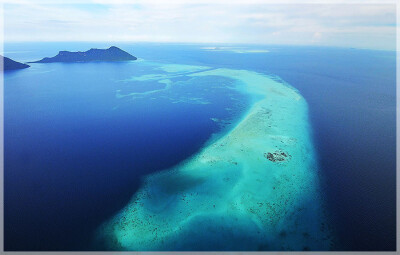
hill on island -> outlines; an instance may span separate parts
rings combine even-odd
[[[52,57],[47,57],[42,59],[38,61],[30,62],[33,63],[42,63],[65,62],[82,62],[105,61],[123,61],[136,60],[136,57],[114,46],[109,47],[111,48],[105,49],[95,49],[93,48],[89,50],[84,52],[80,52],[60,51],[56,56]]]
[[[9,70],[15,70],[22,69],[30,67],[29,65],[18,62],[6,57],[4,57],[0,55],[0,57],[3,61],[3,65],[4,69],[3,69],[4,71]]]

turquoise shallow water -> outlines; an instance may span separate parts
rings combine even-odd
[[[234,126],[210,141],[197,153],[178,165],[147,177],[138,192],[134,194],[128,205],[98,229],[96,238],[99,243],[105,243],[107,249],[114,250],[162,251],[167,250],[249,250],[328,250],[331,244],[330,232],[327,226],[319,190],[318,174],[313,145],[311,141],[307,104],[298,91],[275,78],[251,71],[219,68],[215,69],[194,66],[159,64],[151,63],[167,73],[132,77],[129,81],[141,81],[156,80],[166,86],[161,89],[157,88],[149,92],[122,94],[118,90],[117,97],[157,96],[157,92],[167,90],[174,86],[191,86],[191,81],[205,77],[218,77],[227,78],[235,82],[228,88],[255,98],[254,102],[244,116]],[[183,83],[174,83],[168,78],[183,76],[190,79]],[[199,98],[193,97],[195,102],[205,103]]]
[[[396,250],[396,96],[396,53],[392,52],[322,47],[298,47],[246,45],[216,48],[209,45],[157,44],[119,43],[115,45],[145,60],[124,63],[32,64],[31,68],[5,74],[4,95],[5,118],[4,123],[5,160],[4,186],[5,220],[5,250],[97,250],[105,247],[91,245],[95,230],[109,222],[144,188],[142,178],[152,180],[156,172],[168,173],[176,169],[183,160],[187,161],[234,130],[262,97],[263,93],[256,95],[238,89],[239,80],[221,75],[190,76],[198,71],[225,70],[250,70],[284,84],[277,76],[297,89],[306,100],[310,122],[296,122],[306,125],[311,122],[318,168],[315,177],[322,178],[321,184],[313,185],[324,198],[335,240],[333,249],[349,251]],[[95,47],[108,48],[111,43],[61,43],[16,43],[5,45],[5,55],[19,61],[33,61],[57,54],[59,50],[81,51]],[[232,237],[232,231],[221,232],[221,237],[207,247],[211,240],[206,229],[197,234],[193,245],[184,244],[191,249],[276,249],[271,245],[259,245],[258,239],[245,233],[256,233],[257,228],[249,228]],[[201,183],[191,178],[172,180],[177,175],[171,175],[165,189],[170,190],[179,183],[182,190]],[[299,241],[299,236],[287,234],[293,224],[287,224],[286,231],[271,236]],[[309,209],[309,216],[297,216],[305,221],[314,222],[318,210]],[[176,68],[176,72],[163,71],[167,64],[184,64],[190,70],[182,70],[183,66],[167,65]],[[309,246],[306,241],[299,249],[317,249],[317,242]],[[163,76],[164,80],[158,78],[146,79],[149,74]],[[208,67],[203,70],[193,70],[193,66]],[[233,225],[230,216],[223,225]],[[318,203],[314,208],[320,208],[320,198],[315,198]],[[110,244],[106,249],[119,249]],[[234,174],[236,180],[243,169]],[[207,221],[212,222],[210,217],[203,216]],[[312,235],[305,231],[304,238]],[[309,207],[314,203],[303,202]]]

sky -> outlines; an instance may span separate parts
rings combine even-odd
[[[159,0],[96,0],[86,1],[70,0],[67,5],[66,0],[39,1],[29,0],[4,0],[4,42],[27,41],[121,41],[146,42],[216,43],[241,43],[264,44],[332,46],[375,49],[394,50],[396,45],[396,6],[392,4],[379,4],[369,1],[365,5],[349,0],[342,4],[335,4],[341,1],[303,1],[285,0],[276,5],[276,1],[264,0],[223,0],[219,1],[199,0],[192,1],[174,0],[165,1]],[[381,1],[380,3],[394,3],[389,1]]]

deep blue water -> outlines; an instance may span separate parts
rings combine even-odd
[[[135,68],[135,64],[117,63],[92,63],[88,64],[34,64],[28,69],[5,73],[4,105],[5,113],[5,250],[92,250],[91,242],[95,228],[124,206],[138,187],[142,176],[174,165],[194,153],[216,132],[222,128],[209,117],[231,120],[245,112],[246,98],[239,94],[228,95],[217,89],[208,95],[202,95],[212,104],[173,103],[167,98],[154,100],[115,98],[117,88],[126,94],[132,92],[132,88],[117,80],[150,73],[147,67]],[[255,49],[266,48],[269,53],[237,53],[230,51],[205,51],[200,48],[211,45],[123,44],[118,42],[117,46],[147,61],[245,69],[277,75],[300,91],[308,103],[328,214],[337,237],[335,250],[395,250],[396,232],[396,162],[395,123],[396,89],[395,52],[316,47],[246,46]],[[112,46],[108,43],[22,43],[5,45],[5,55],[19,61],[29,61],[55,55],[60,50],[86,50],[93,47],[103,48]],[[160,88],[160,83],[137,85],[134,92]],[[199,91],[214,81],[198,80]],[[245,103],[238,104],[231,96]],[[228,80],[214,83],[230,84]],[[235,111],[225,111],[230,107]]]

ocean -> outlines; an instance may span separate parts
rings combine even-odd
[[[395,52],[326,47],[238,45],[208,45],[141,43],[83,43],[5,43],[4,55],[22,63],[56,55],[60,50],[83,51],[93,48],[107,48],[114,45],[138,57],[138,61],[119,63],[72,63],[32,64],[28,69],[6,72],[4,86],[5,170],[4,175],[5,223],[5,250],[13,251],[34,250],[150,250],[338,250],[365,251],[396,250],[396,156],[395,131],[396,87]],[[241,128],[266,95],[265,103],[277,102],[267,108],[280,116],[274,122],[277,126],[271,132],[282,141],[282,136],[290,135],[298,140],[300,150],[281,146],[291,157],[286,166],[275,165],[253,150],[258,148],[267,150],[272,143],[258,144],[260,131],[255,132],[247,157],[235,154],[231,140],[236,140],[257,124]],[[296,183],[278,192],[292,203],[278,207],[275,228],[256,234],[258,227],[253,224],[262,220],[249,221],[249,216],[264,219],[251,202],[231,207],[239,196],[256,188],[267,202],[282,200],[273,193],[263,189],[282,179],[285,168],[296,169]],[[173,238],[167,230],[171,228],[155,219],[149,226],[157,224],[166,229],[157,236],[164,236],[166,244],[150,247],[144,236],[142,242],[125,236],[133,235],[132,226],[109,234],[108,226],[121,226],[121,216],[134,220],[147,217],[150,211],[180,225],[184,221],[176,215],[180,207],[191,219]],[[329,241],[304,241],[305,234],[319,236],[322,225],[305,230],[312,223],[311,214],[329,226]],[[297,94],[302,102],[278,99],[255,87],[261,80],[278,94]],[[307,213],[293,215],[302,220],[304,227],[296,228],[293,219],[279,216],[301,205]],[[217,155],[233,164],[212,166],[195,157]],[[159,205],[197,191],[188,204],[169,202],[167,207],[161,210]],[[140,215],[129,214],[140,194],[150,194],[157,198],[141,197]],[[187,239],[197,227],[201,233],[217,232],[222,234],[196,236],[199,244]],[[245,172],[249,163],[255,169],[265,166],[274,174]],[[230,146],[215,151],[212,146],[222,141]],[[247,173],[258,174],[262,185],[248,178]],[[227,226],[237,227],[243,235],[230,230],[220,231]],[[297,188],[309,182],[311,188],[305,191]],[[104,239],[116,241],[120,245],[106,244]],[[203,169],[200,177],[193,169]],[[211,239],[219,241],[204,246]],[[149,233],[150,229],[141,229],[142,233]],[[272,246],[278,239],[281,246]],[[218,211],[209,215],[219,205]],[[253,165],[258,159],[262,163]]]

